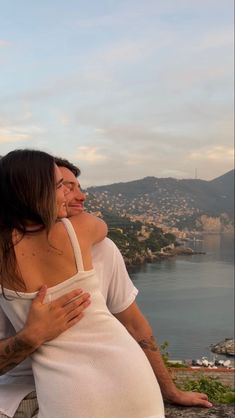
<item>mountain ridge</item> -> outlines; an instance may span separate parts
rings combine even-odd
[[[166,180],[185,181],[199,181],[209,183],[222,180],[226,177],[231,176],[235,177],[234,176],[235,169],[232,169],[227,172],[221,175],[210,180],[199,179],[189,178],[178,179],[171,176],[167,177],[166,177],[146,176],[142,178],[126,181],[117,182],[113,183],[108,183],[103,185],[95,186],[91,186],[87,187],[87,190],[93,189],[97,189],[112,186],[127,184],[135,183],[144,180],[148,179],[149,180],[153,179],[154,180]]]
[[[157,217],[172,226],[180,226],[182,229],[185,220],[191,220],[185,224],[195,223],[197,218],[203,215],[215,217],[223,215],[224,219],[227,217],[227,223],[234,219],[234,169],[210,181],[198,179],[175,179],[171,177],[165,178],[160,178],[149,176],[142,179],[126,182],[116,183],[102,186],[90,187],[87,189],[89,194],[88,203],[93,209],[99,210],[106,209],[117,213],[121,216],[141,215]]]

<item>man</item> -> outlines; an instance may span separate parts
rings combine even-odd
[[[159,349],[154,339],[151,327],[139,309],[135,301],[136,296],[138,292],[131,281],[127,273],[123,259],[118,249],[112,241],[107,238],[93,247],[93,264],[99,278],[101,291],[105,298],[108,308],[125,327],[142,348],[149,360],[160,386],[164,399],[173,403],[177,403],[181,405],[211,407],[206,395],[197,393],[180,391],[174,384],[167,370],[161,357]],[[37,404],[31,367],[30,360],[27,359],[9,372],[0,378],[0,418],[11,417],[36,418],[37,410]],[[77,179],[80,173],[79,169],[65,160],[60,159],[56,159],[56,163],[60,168],[67,190],[67,208],[68,216],[77,215],[84,209],[85,194],[81,190],[80,185]],[[14,330],[2,311],[0,311],[0,339],[6,338],[14,334]]]
[[[163,361],[158,347],[153,335],[153,332],[148,322],[138,307],[135,298],[138,292],[132,283],[127,273],[123,258],[114,243],[107,238],[95,246],[93,252],[93,259],[94,265],[99,256],[102,266],[101,286],[102,292],[106,298],[108,308],[127,329],[144,351],[153,369],[161,389],[164,399],[170,402],[187,406],[196,406],[211,407],[212,405],[207,399],[207,395],[198,393],[181,391],[177,389]],[[81,190],[80,185],[77,178],[81,171],[66,160],[57,159],[56,162],[60,169],[66,186],[69,190],[67,197],[67,208],[68,216],[77,215],[79,211],[84,209],[85,194]],[[104,280],[108,278],[108,285],[105,286]],[[111,264],[107,267],[107,263],[109,263],[111,257]],[[124,290],[128,283],[126,294]]]

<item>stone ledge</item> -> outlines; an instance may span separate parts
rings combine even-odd
[[[185,407],[170,405],[166,404],[168,405],[165,405],[165,414],[166,418],[182,418],[180,417],[187,418],[208,418],[234,418],[235,414],[234,405],[216,405],[211,408],[207,409],[208,408],[197,408]]]

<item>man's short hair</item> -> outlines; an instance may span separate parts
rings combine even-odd
[[[75,176],[76,177],[78,177],[79,176],[81,172],[79,168],[70,162],[68,160],[57,157],[54,157],[55,163],[58,167],[64,167],[71,171]]]

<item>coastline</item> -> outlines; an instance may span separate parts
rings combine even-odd
[[[185,247],[185,244],[190,243],[200,242],[204,241],[206,237],[211,236],[234,236],[234,231],[228,230],[230,231],[222,231],[218,232],[212,231],[203,231],[191,232],[187,238],[180,239],[177,242],[176,246],[173,244],[167,245],[169,246],[163,248],[159,251],[152,251],[148,250],[144,252],[140,253],[136,252],[134,256],[133,255],[129,257],[125,253],[123,256],[126,266],[128,269],[135,266],[142,265],[146,263],[150,263],[159,262],[166,259],[177,256],[201,255],[206,255],[206,251],[197,251],[189,247]]]
[[[175,256],[184,255],[190,256],[198,254],[204,255],[207,253],[200,251],[194,251],[192,248],[188,247],[179,246],[173,247],[169,246],[164,248],[163,248],[159,251],[154,252],[152,251],[148,251],[144,254],[142,254],[136,253],[135,256],[129,257],[125,256],[123,257],[127,268],[130,268],[139,265],[147,263],[152,263],[162,261]]]

